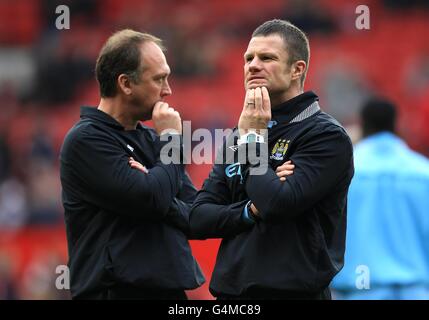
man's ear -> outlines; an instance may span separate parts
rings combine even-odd
[[[297,60],[293,65],[293,69],[292,80],[300,79],[305,72],[307,67],[306,62],[302,60]]]
[[[118,89],[119,91],[126,95],[131,95],[132,93],[131,85],[131,81],[127,75],[125,74],[120,74],[117,79],[117,83]]]

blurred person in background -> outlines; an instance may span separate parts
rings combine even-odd
[[[19,230],[27,223],[29,214],[28,192],[25,185],[15,176],[12,175],[3,181],[0,181],[0,229]]]
[[[63,198],[69,255],[71,294],[74,299],[186,299],[185,290],[196,288],[204,282],[204,277],[192,254],[187,238],[189,231],[189,208],[197,193],[180,160],[183,151],[181,140],[182,127],[180,114],[162,100],[172,93],[168,81],[170,70],[165,57],[161,40],[151,35],[127,29],[116,33],[107,40],[97,59],[96,74],[100,89],[101,101],[97,108],[81,107],[81,119],[69,132],[65,138],[60,155]],[[160,153],[168,138],[178,161],[169,164],[161,162]],[[154,129],[142,125],[139,120],[153,120]]]
[[[7,135],[3,132],[3,128],[1,128],[0,131],[0,183],[8,177],[10,173],[11,161],[11,151],[9,146],[7,142]]]
[[[287,21],[275,19],[264,23],[254,31],[244,56],[244,70],[246,97],[238,125],[239,137],[228,138],[223,147],[223,153],[228,149],[237,150],[237,154],[250,147],[260,150],[261,163],[254,163],[248,158],[243,162],[216,164],[198,194],[191,211],[191,231],[199,238],[222,238],[210,286],[211,293],[219,299],[331,299],[329,284],[342,267],[344,258],[347,204],[346,200],[348,187],[353,176],[352,145],[347,133],[335,119],[320,110],[317,95],[311,91],[304,92],[304,83],[309,63],[310,50],[307,37],[300,29]],[[268,168],[266,173],[257,175],[250,171],[263,162]],[[268,129],[268,140],[257,132]],[[263,153],[265,143],[269,154]],[[281,173],[289,173],[284,178]]]
[[[62,260],[58,254],[54,251],[35,251],[32,258],[25,266],[20,277],[20,282],[18,287],[20,299],[27,300],[61,300],[70,299],[68,290],[61,290],[56,287],[56,282],[55,282],[57,275],[55,272],[57,266],[62,264]]]
[[[332,282],[336,299],[386,299],[390,300],[409,299],[429,299],[429,208],[429,161],[423,156],[409,149],[405,142],[397,135],[395,130],[397,117],[396,105],[384,98],[371,98],[363,107],[360,113],[363,138],[355,147],[354,157],[356,172],[349,191],[348,206],[349,211],[346,244],[345,266]]]
[[[0,251],[0,300],[13,300],[18,299],[17,289],[14,282],[13,267],[13,262],[8,254],[4,253],[5,252]]]
[[[338,28],[334,17],[330,15],[319,1],[305,0],[291,0],[286,2],[285,2],[283,11],[285,16],[287,16],[289,21],[294,24],[299,26],[305,33],[311,35],[315,33],[325,34],[326,35],[334,33]]]
[[[55,149],[52,141],[52,137],[48,132],[47,128],[49,127],[45,119],[41,117],[34,117],[35,126],[29,148],[27,158],[31,160],[28,166],[29,170],[26,176],[26,183],[28,194],[28,206],[29,214],[27,224],[32,225],[57,225],[63,222],[63,215],[61,205],[61,200],[60,182],[58,178],[58,168],[54,166],[58,153]]]

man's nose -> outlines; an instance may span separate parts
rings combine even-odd
[[[253,72],[261,70],[262,66],[261,65],[261,61],[256,57],[255,56],[249,64],[249,71]]]
[[[161,91],[161,97],[163,97],[168,96],[172,94],[172,91],[169,85],[168,81],[166,81]]]

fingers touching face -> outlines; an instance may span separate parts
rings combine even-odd
[[[255,87],[257,88],[247,90],[246,93],[244,108],[254,108],[261,111],[267,111],[271,110],[271,106],[270,99],[268,91],[266,87]]]
[[[250,89],[246,91],[246,94],[244,108],[255,108],[255,89]]]

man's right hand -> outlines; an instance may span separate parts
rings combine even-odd
[[[152,120],[156,131],[158,135],[169,133],[175,133],[182,134],[182,123],[181,118],[179,113],[172,108],[165,102],[160,101],[155,104],[152,114]]]
[[[258,87],[255,89],[250,89],[246,91],[246,97],[244,103],[243,109],[239,119],[238,128],[240,136],[245,134],[252,130],[258,133],[262,133],[262,130],[267,129],[268,122],[271,120],[271,104],[269,95],[268,91],[266,87]]]

